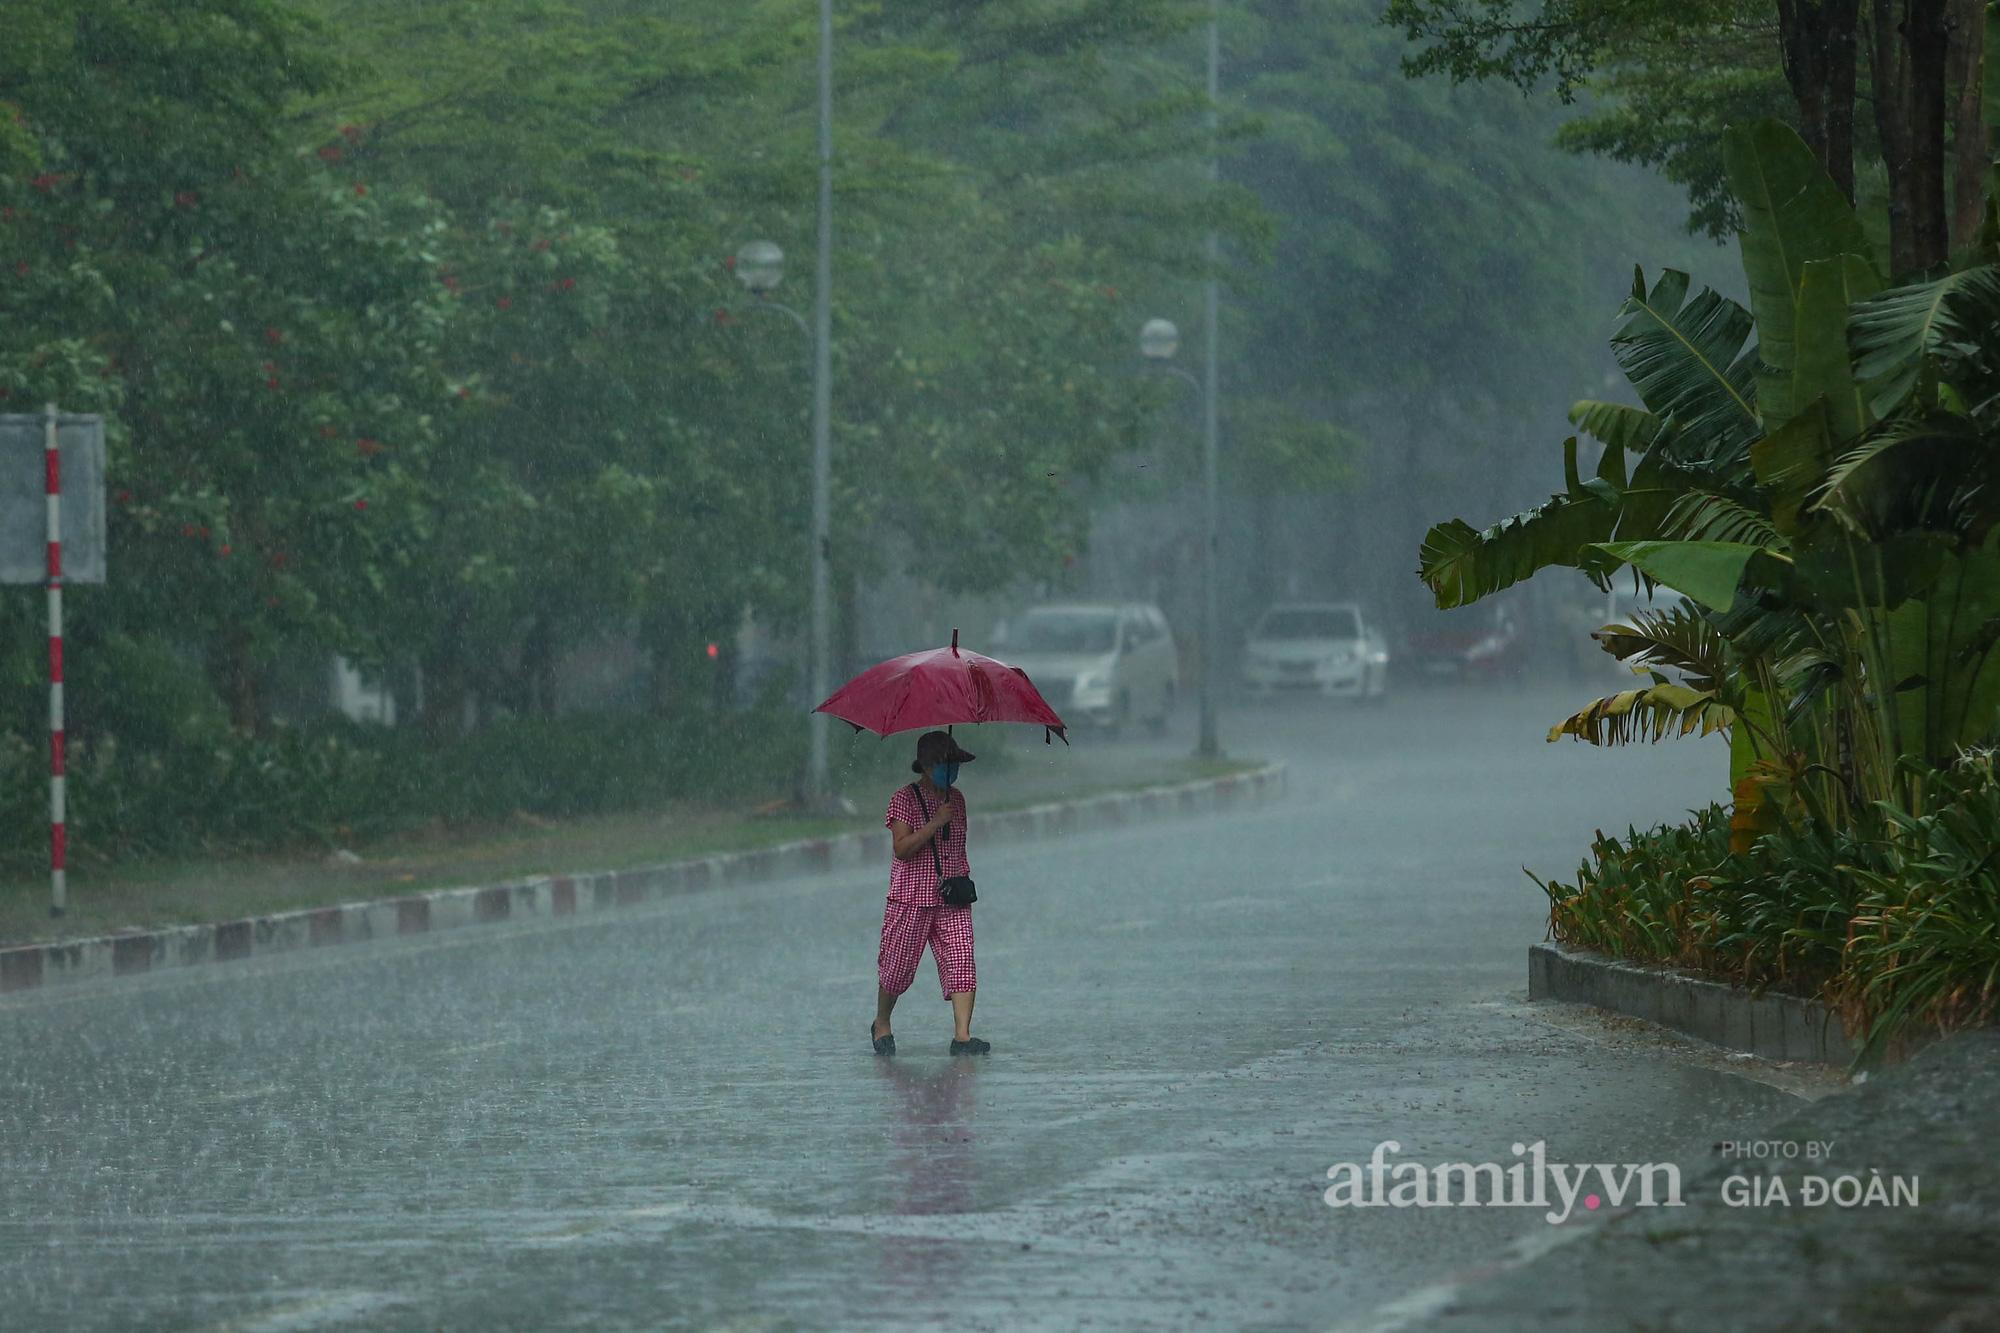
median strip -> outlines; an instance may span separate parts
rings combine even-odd
[[[0,992],[126,976],[297,950],[515,920],[586,915],[649,903],[688,892],[886,864],[890,835],[883,827],[635,868],[526,877],[500,884],[443,889],[396,897],[281,912],[224,922],[138,930],[0,949]],[[1227,809],[1277,797],[1285,789],[1286,765],[1278,763],[1245,772],[1070,801],[996,811],[980,820],[980,842],[1028,841]]]

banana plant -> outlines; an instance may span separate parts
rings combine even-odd
[[[1539,507],[1479,531],[1455,518],[1426,535],[1419,572],[1441,607],[1462,605],[1554,565],[1580,569],[1602,588],[1620,568],[1688,595],[1673,613],[1602,628],[1593,637],[1652,683],[1592,703],[1549,731],[1604,744],[1728,729],[1738,845],[1795,807],[1817,820],[1840,821],[1860,803],[1889,798],[1908,810],[1922,806],[1904,754],[1937,761],[1991,733],[2000,707],[2000,279],[2000,219],[1991,212],[1982,248],[1947,276],[1888,290],[1861,224],[1817,161],[1791,129],[1772,121],[1729,131],[1724,154],[1746,220],[1740,248],[1752,304],[1749,310],[1669,269],[1650,288],[1639,274],[1611,345],[1642,406],[1582,400],[1570,420],[1606,447],[1593,478],[1579,478],[1574,437],[1564,443],[1565,490]]]

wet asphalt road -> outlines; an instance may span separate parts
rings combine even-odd
[[[995,1044],[984,1060],[948,1058],[949,1017],[928,955],[895,1017],[902,1056],[879,1061],[865,1043],[886,870],[686,896],[657,911],[572,927],[496,927],[0,1000],[0,1325],[8,1329],[971,1328],[1362,1326],[1376,1311],[1551,1233],[1538,1211],[1493,1208],[1333,1210],[1322,1201],[1328,1167],[1396,1139],[1409,1160],[1511,1162],[1510,1143],[1543,1139],[1557,1162],[1698,1161],[1715,1139],[1747,1135],[1795,1104],[1787,1094],[1683,1045],[1550,1016],[1524,1003],[1526,946],[1542,936],[1541,896],[1521,871],[1572,873],[1593,828],[1666,820],[1722,791],[1726,750],[1713,740],[1606,753],[1541,736],[1583,690],[1526,694],[1403,694],[1378,709],[1296,703],[1225,711],[1222,738],[1231,752],[1289,759],[1292,791],[1282,802],[1238,814],[981,851],[976,767],[969,770],[980,990],[974,1029]],[[1130,751],[1186,752],[1191,718],[1165,739],[1120,742]]]

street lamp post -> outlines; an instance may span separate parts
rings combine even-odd
[[[813,399],[814,457],[813,461],[812,612],[813,650],[811,696],[815,703],[829,696],[830,620],[830,390],[832,198],[832,0],[819,0],[818,101],[818,179]],[[827,715],[815,712],[810,714],[810,761],[807,797],[816,810],[829,804]]]
[[[828,487],[830,482],[829,369],[826,289],[828,282],[826,214],[822,212],[819,296],[817,330],[797,311],[769,296],[782,279],[784,254],[778,245],[765,239],[749,242],[738,251],[734,271],[739,281],[756,298],[758,306],[784,314],[812,342],[814,353],[812,538],[811,558],[812,626],[810,693],[815,702],[828,694],[829,590],[828,564],[830,556]],[[816,810],[829,802],[826,716],[816,712],[809,715],[811,746],[807,791],[807,804]]]
[[[784,255],[780,247],[766,239],[748,242],[738,250],[733,271],[738,280],[757,301],[758,307],[774,310],[787,316],[809,340],[813,331],[804,316],[792,308],[769,298],[782,279]]]
[[[1206,524],[1204,647],[1198,755],[1204,758],[1220,757],[1214,710],[1212,677],[1219,664],[1219,501],[1218,468],[1219,348],[1218,237],[1212,226],[1205,239],[1209,271],[1205,292],[1204,457]],[[1211,0],[1207,40],[1207,90],[1210,104],[1206,118],[1210,141],[1209,174],[1212,186],[1219,181],[1219,155],[1216,105],[1219,98],[1219,0]]]
[[[1209,305],[1211,325],[1208,345],[1207,384],[1170,362],[1179,346],[1179,332],[1172,322],[1159,318],[1148,320],[1140,332],[1140,352],[1163,371],[1182,380],[1192,388],[1203,409],[1204,426],[1205,500],[1204,617],[1198,698],[1200,722],[1197,755],[1206,758],[1219,758],[1213,682],[1219,666],[1218,591],[1217,415],[1215,409],[1214,295],[1211,289]]]

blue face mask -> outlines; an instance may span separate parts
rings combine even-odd
[[[940,788],[948,788],[955,782],[960,766],[957,760],[931,766],[930,775],[934,784]]]

